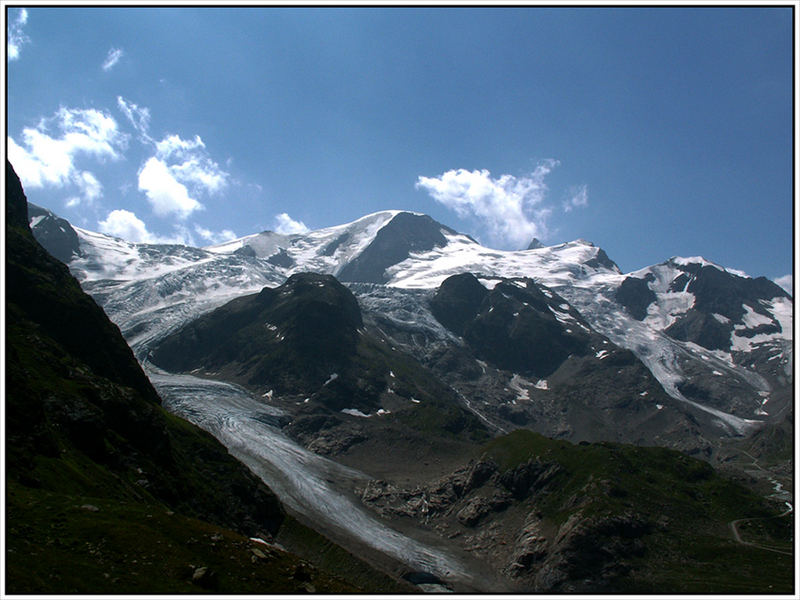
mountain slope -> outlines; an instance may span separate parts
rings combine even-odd
[[[295,416],[288,428],[309,444],[321,449],[317,434],[329,436],[337,429],[343,430],[340,450],[380,434],[366,431],[386,422],[416,430],[421,428],[432,436],[486,437],[485,430],[475,417],[460,406],[456,395],[414,360],[386,344],[379,336],[364,329],[360,310],[354,295],[330,275],[298,273],[276,288],[265,288],[257,294],[240,297],[189,323],[164,338],[149,354],[148,360],[167,371],[200,373],[243,384],[259,396],[266,397],[290,411]],[[376,416],[377,420],[363,421],[368,416]]]
[[[719,476],[708,464],[671,450],[607,443],[575,445],[520,429],[486,443],[470,462],[446,476],[409,488],[382,480],[367,481],[359,490],[363,502],[392,521],[420,523],[465,546],[528,593],[695,593],[788,593],[792,591],[791,516],[780,515],[749,490]],[[765,525],[760,531],[750,531],[748,541],[779,552],[737,544],[730,536],[728,523],[741,519]]]
[[[263,584],[290,593],[311,582],[324,591],[355,591],[356,586],[317,570],[308,579],[298,580],[291,575],[301,559],[282,550],[266,550],[276,561],[253,564],[250,535],[268,539],[289,527],[298,528],[271,491],[207,433],[162,410],[158,396],[119,332],[63,266],[38,245],[29,231],[25,197],[15,172],[6,164],[6,266],[7,362],[6,367],[7,591],[11,593],[167,593],[215,590],[222,592],[255,591]],[[379,574],[373,574],[388,589],[398,589]],[[176,547],[160,555],[159,545]],[[241,576],[259,572],[243,584]]]

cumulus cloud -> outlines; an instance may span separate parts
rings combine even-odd
[[[175,215],[182,219],[203,206],[199,198],[205,195],[215,194],[228,185],[230,176],[208,154],[205,144],[199,135],[187,140],[176,134],[167,134],[160,140],[155,140],[150,134],[150,111],[118,95],[117,100],[118,108],[138,132],[141,143],[153,147],[154,155],[147,159],[139,171],[138,186],[140,191],[144,191],[157,215],[162,216]]]
[[[185,219],[193,212],[202,208],[202,204],[190,196],[187,187],[178,181],[165,163],[157,157],[150,157],[139,172],[138,179],[138,188],[145,193],[155,213],[162,217],[174,215],[181,219]]]
[[[217,244],[234,239],[238,237],[233,231],[227,229],[217,232],[204,228],[196,224],[194,227],[195,232],[202,238],[212,244]]]
[[[111,48],[108,52],[107,56],[105,60],[101,66],[104,71],[109,71],[117,64],[124,54],[124,51],[120,48]]]
[[[192,157],[182,163],[170,166],[170,171],[177,179],[187,184],[196,186],[210,193],[217,192],[227,184],[227,178],[228,174],[221,170],[216,163],[208,159],[200,157]]]
[[[96,176],[89,171],[78,169],[75,163],[79,155],[89,156],[102,162],[107,159],[117,160],[127,145],[127,136],[120,131],[115,120],[105,112],[93,109],[73,109],[62,107],[53,117],[42,119],[36,126],[23,129],[21,144],[8,137],[8,151],[9,159],[26,187],[37,188],[48,186],[62,188],[77,186],[84,201],[92,202],[102,196],[102,187]]]
[[[137,217],[135,213],[124,209],[117,209],[109,212],[105,220],[98,221],[98,228],[100,232],[132,242],[137,243],[194,245],[194,240],[186,228],[180,225],[175,226],[175,233],[171,236],[163,236],[155,234],[149,231],[145,223]]]
[[[788,274],[783,276],[775,278],[774,282],[781,287],[790,294],[794,295],[793,294],[793,274]]]
[[[28,18],[28,14],[27,10],[23,8],[18,13],[15,19],[7,25],[7,33],[8,37],[7,50],[7,59],[11,61],[19,59],[21,48],[24,44],[30,41],[23,31],[23,27],[27,22]]]
[[[567,198],[563,203],[564,212],[569,212],[578,207],[584,207],[588,205],[588,192],[586,184],[581,186],[577,186],[570,188],[569,194]]]
[[[465,169],[450,170],[437,177],[418,177],[416,184],[417,189],[424,189],[438,202],[455,212],[460,218],[475,218],[485,227],[492,242],[502,247],[524,248],[533,237],[544,237],[547,232],[547,221],[552,211],[544,202],[548,189],[544,181],[546,177],[559,163],[551,158],[539,163],[532,173],[519,177],[506,174],[494,179],[487,169],[470,171]]]
[[[286,213],[281,213],[275,216],[273,228],[275,232],[285,235],[296,234],[304,234],[311,230],[301,221],[297,221],[293,219]]]
[[[139,243],[146,243],[152,241],[152,236],[147,230],[145,223],[137,217],[133,212],[122,209],[113,210],[108,214],[106,219],[98,222],[99,230],[103,233],[124,239],[128,241]]]

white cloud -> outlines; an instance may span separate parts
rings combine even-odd
[[[572,187],[570,190],[569,197],[564,201],[563,206],[564,212],[569,212],[578,207],[584,207],[588,205],[588,190],[586,185],[582,185],[580,186]]]
[[[117,160],[127,145],[127,136],[119,130],[116,121],[109,115],[96,109],[70,109],[62,107],[53,117],[42,119],[37,126],[23,129],[21,145],[9,136],[8,143],[9,159],[26,187],[37,188],[48,186],[61,188],[71,186],[78,187],[86,201],[91,202],[102,196],[102,186],[93,173],[76,168],[75,161],[81,155],[86,155],[102,162],[107,159]]]
[[[453,210],[462,218],[472,217],[478,219],[487,230],[492,243],[505,247],[519,248],[527,245],[533,237],[545,237],[547,230],[547,220],[552,211],[543,205],[547,190],[544,179],[559,163],[551,158],[539,163],[533,172],[521,178],[506,174],[493,179],[488,170],[469,171],[465,169],[450,170],[437,177],[419,177],[415,187],[425,189],[436,201]]]
[[[298,234],[304,234],[311,230],[302,222],[294,220],[286,213],[281,213],[276,215],[274,221],[274,231],[283,235]]]
[[[124,51],[120,48],[111,48],[108,52],[107,56],[105,60],[102,65],[102,69],[105,71],[109,71],[111,69],[117,64],[124,54]]]
[[[183,140],[177,135],[173,134],[167,136],[156,144],[156,150],[158,158],[167,159],[174,155],[179,159],[196,150],[205,149],[205,145],[199,135],[195,135],[195,140]]]
[[[92,173],[88,171],[83,171],[75,177],[75,182],[83,193],[83,198],[90,202],[90,203],[102,196],[102,186],[100,183]]]
[[[106,219],[98,222],[98,228],[100,232],[117,237],[136,243],[195,245],[191,235],[185,227],[179,225],[175,227],[175,234],[171,236],[162,236],[151,233],[147,228],[145,223],[132,212],[124,209],[117,209],[109,212]]]
[[[21,48],[24,44],[30,41],[21,28],[27,23],[28,18],[28,14],[27,10],[23,8],[19,12],[16,19],[7,26],[8,32],[7,55],[7,59],[11,61],[19,59]]]
[[[145,142],[151,141],[148,134],[150,119],[150,113],[148,108],[144,107],[140,107],[134,103],[126,101],[122,96],[117,96],[117,103],[118,107],[128,119],[134,127],[143,137]]]
[[[98,222],[99,230],[103,233],[121,238],[131,242],[142,243],[150,242],[153,236],[148,232],[144,222],[136,217],[135,213],[122,209],[118,209],[110,212],[105,220]]]
[[[783,276],[775,278],[774,282],[781,287],[790,294],[794,295],[793,294],[793,274],[788,274]]]
[[[156,157],[150,157],[140,171],[138,178],[138,187],[140,191],[144,191],[155,213],[161,217],[174,215],[181,219],[187,218],[192,212],[203,208],[202,204],[190,196],[187,187],[178,181],[164,162]]]
[[[211,244],[217,244],[234,239],[238,237],[233,231],[226,229],[219,232],[215,232],[195,224],[194,229],[196,233]]]
[[[209,193],[217,192],[226,185],[228,174],[220,169],[217,164],[209,159],[194,157],[180,164],[170,166],[170,170],[177,179],[187,184],[199,186]]]
[[[130,113],[132,122],[139,122],[146,140],[155,145],[156,154],[147,161],[140,172],[139,189],[145,190],[157,213],[163,215],[174,213],[184,217],[202,206],[196,198],[203,194],[212,194],[218,192],[228,184],[229,174],[221,169],[218,164],[209,158],[205,150],[205,144],[198,135],[192,140],[184,140],[180,136],[172,134],[157,142],[153,141],[146,132],[148,113],[146,119],[141,119],[142,109],[119,98],[118,103],[123,112]],[[146,178],[143,185],[142,174]]]

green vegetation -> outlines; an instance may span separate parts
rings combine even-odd
[[[12,482],[7,491],[7,592],[14,594],[43,593],[111,594],[244,593],[252,594],[305,592],[350,593],[361,591],[358,587],[308,564],[295,555],[266,547],[230,530],[173,512],[163,505],[95,497],[62,494],[24,487]],[[206,567],[206,576],[197,577],[200,567]]]
[[[534,486],[529,500],[550,524],[560,526],[577,513],[596,524],[623,519],[637,524],[645,549],[640,556],[629,557],[631,569],[616,585],[626,593],[789,593],[793,592],[792,515],[781,516],[761,498],[746,488],[717,474],[709,464],[672,450],[609,443],[575,444],[551,439],[529,431],[520,430],[493,440],[483,447],[482,455],[495,461],[503,474],[521,473],[529,463],[552,474],[540,487]],[[740,519],[741,538],[753,546],[735,542],[729,523]]]

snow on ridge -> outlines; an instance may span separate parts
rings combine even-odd
[[[667,262],[675,265],[686,266],[693,264],[698,264],[703,267],[710,266],[722,271],[744,278],[751,278],[748,274],[743,271],[736,269],[725,267],[708,260],[701,256],[686,257],[672,256]]]
[[[623,275],[604,267],[589,267],[584,264],[595,258],[601,249],[586,243],[571,242],[529,250],[504,251],[486,248],[462,234],[446,234],[447,245],[416,254],[386,270],[389,286],[403,288],[433,289],[439,286],[443,280],[452,275],[465,272],[471,272],[505,278],[524,277],[531,278],[549,287],[568,285],[584,286],[621,283]]]
[[[159,244],[133,243],[119,238],[73,226],[78,236],[80,247],[85,256],[74,258],[69,265],[71,272],[81,281],[92,281],[105,279],[124,281],[150,279],[189,267],[197,266],[215,260],[216,256],[203,250],[178,244]]]

